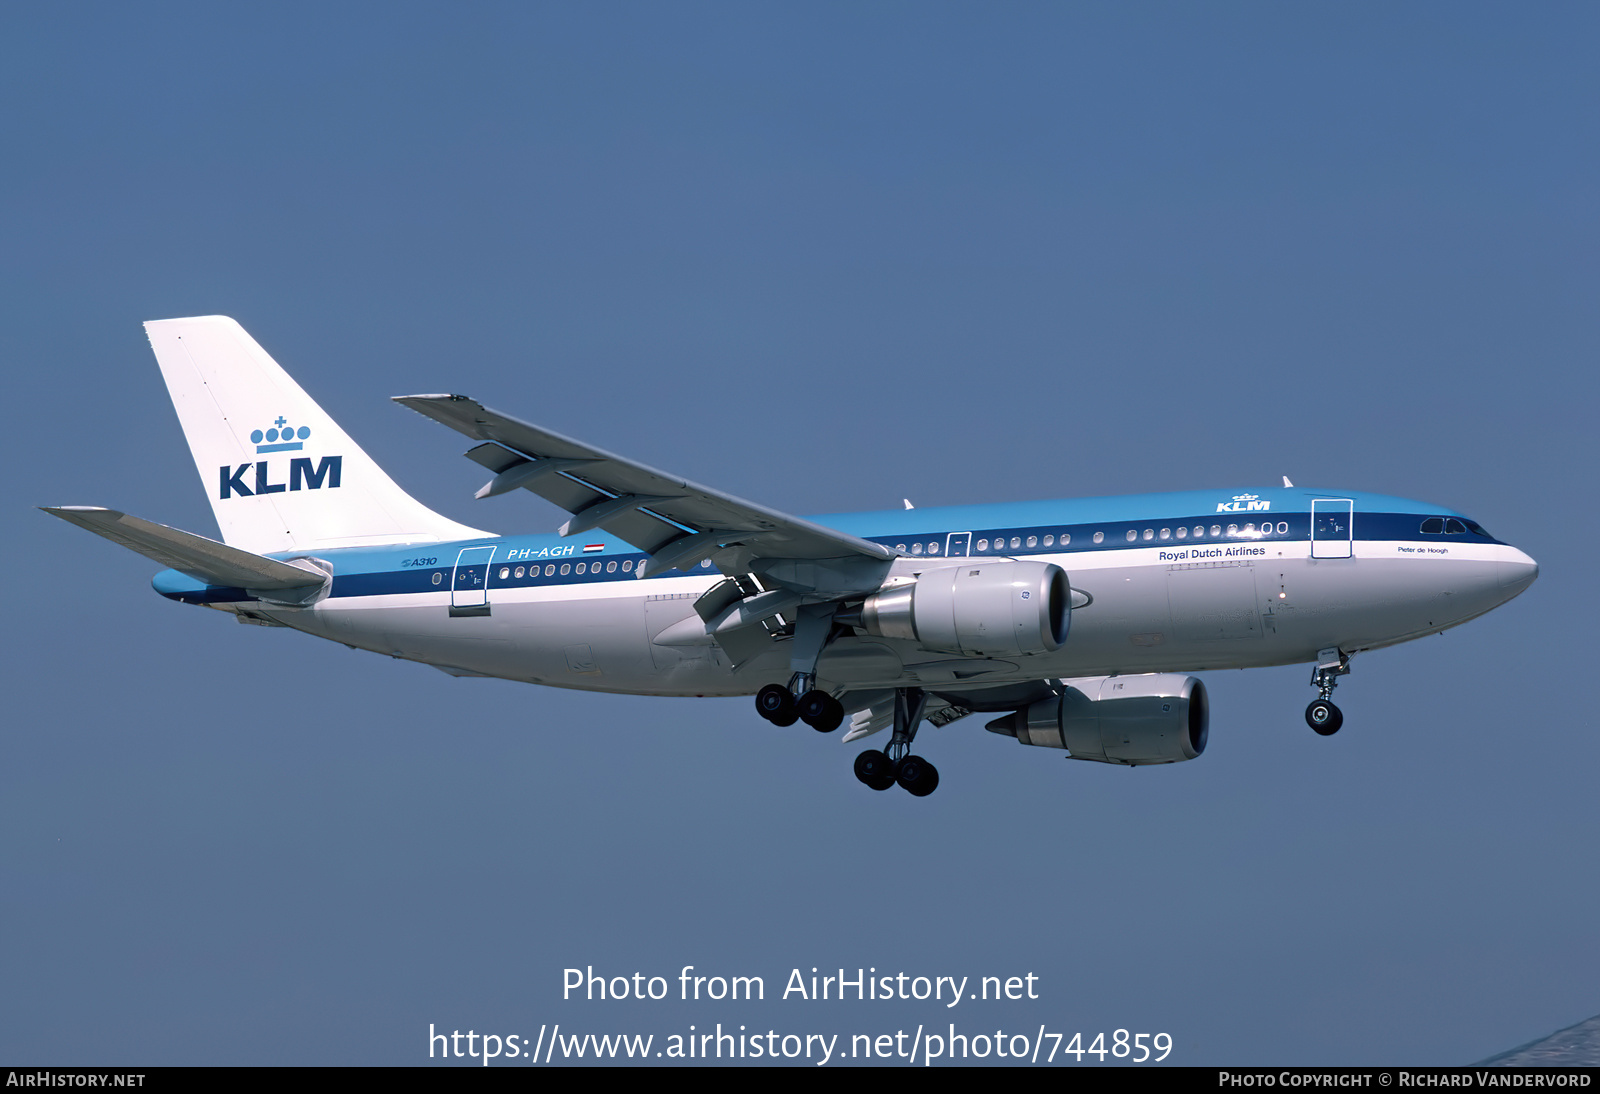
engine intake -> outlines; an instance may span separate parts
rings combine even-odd
[[[1120,676],[1064,679],[1061,695],[1036,702],[1024,709],[988,723],[988,730],[1016,737],[1023,744],[1064,749],[1075,759],[1134,766],[1187,761],[1201,755],[1207,744],[1210,709],[1204,684],[1196,677],[1173,674],[1142,674]]]
[[[1071,592],[1065,570],[1054,564],[1030,561],[985,562],[973,561],[924,573],[913,583],[886,589],[868,598],[859,611],[838,618],[877,636],[914,641],[925,649],[976,656],[1011,656],[1052,652],[1062,647],[1070,626]]]

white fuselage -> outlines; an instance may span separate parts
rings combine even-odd
[[[1027,557],[1057,564],[1068,572],[1075,602],[1068,639],[1058,651],[996,660],[919,649],[913,642],[857,635],[840,637],[827,647],[817,669],[822,687],[852,690],[906,686],[966,688],[1059,677],[1240,668],[1307,662],[1333,646],[1352,653],[1440,632],[1488,611],[1527,587],[1537,570],[1530,558],[1512,546],[1494,542],[1354,540],[1349,558],[1314,558],[1308,538],[1241,542],[1135,544],[1116,550],[1023,552]],[[290,627],[350,645],[451,670],[561,687],[655,695],[741,695],[790,675],[783,642],[737,666],[716,643],[662,645],[652,639],[694,615],[695,600],[722,577],[711,569],[644,580],[518,586],[497,580],[508,546],[489,561],[484,615],[453,615],[451,581],[429,591],[327,598],[308,608],[252,607]],[[969,562],[969,558],[902,558],[891,565],[891,580]]]

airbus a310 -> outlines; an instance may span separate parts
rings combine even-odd
[[[500,536],[443,518],[401,490],[236,322],[219,316],[147,322],[146,329],[221,531],[221,542],[107,509],[71,506],[46,510],[168,566],[152,582],[165,598],[235,614],[239,622],[288,628],[469,677],[493,677],[568,688],[665,696],[754,696],[758,716],[831,733],[847,722],[846,743],[890,729],[888,745],[858,754],[854,773],[867,787],[931,794],[939,772],[911,749],[921,727],[986,713],[988,730],[1087,761],[1126,766],[1196,759],[1207,745],[1210,704],[1197,671],[1309,663],[1316,692],[1305,719],[1318,734],[1338,732],[1344,718],[1331,696],[1352,655],[1437,633],[1478,616],[1522,593],[1538,576],[1534,560],[1458,512],[1425,503],[1352,491],[1271,487],[798,517],[665,473],[449,394],[402,396],[394,400],[472,439],[467,455],[489,474],[478,498],[529,490],[572,514],[553,534]]]

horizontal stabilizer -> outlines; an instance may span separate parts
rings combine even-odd
[[[103,507],[42,507],[50,513],[130,549],[157,562],[208,584],[257,590],[287,590],[321,586],[328,576],[319,570],[267,558],[212,540]]]

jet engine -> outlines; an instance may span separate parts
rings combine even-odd
[[[1063,679],[1060,694],[993,721],[985,727],[993,732],[1014,736],[1023,744],[1066,749],[1071,758],[1132,766],[1177,762],[1196,758],[1206,749],[1210,709],[1204,685],[1199,679],[1174,673]]]
[[[1065,570],[1053,564],[1033,561],[977,561],[924,572],[914,582],[885,589],[868,598],[859,610],[841,614],[836,618],[876,636],[914,641],[926,649],[975,656],[1001,657],[1052,652],[1062,647],[1070,625],[1071,592]]]

